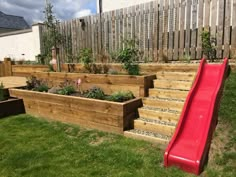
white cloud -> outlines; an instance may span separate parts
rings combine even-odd
[[[85,16],[87,16],[93,13],[91,11],[90,9],[84,9],[80,11],[79,11],[74,14],[74,18],[79,18]]]
[[[22,16],[26,19],[29,24],[40,21],[44,21],[44,15],[43,13],[45,4],[45,0],[39,0],[35,1],[29,0],[0,0],[0,11],[1,11],[7,14]],[[53,6],[53,11],[58,19],[62,21],[83,16],[89,15],[92,13],[96,13],[96,0],[50,0]]]

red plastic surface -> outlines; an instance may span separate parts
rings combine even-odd
[[[164,157],[164,164],[166,167],[171,166],[177,166],[186,171],[198,175],[202,172],[205,162],[207,158],[213,133],[217,123],[218,111],[221,94],[223,89],[224,81],[227,76],[228,64],[228,60],[225,58],[223,64],[207,64],[205,59],[202,59],[198,71],[194,84],[188,95],[179,121],[175,132],[165,152]]]

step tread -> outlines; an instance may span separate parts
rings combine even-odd
[[[136,129],[131,129],[133,130],[125,131],[124,134],[126,137],[130,137],[143,140],[148,141],[154,143],[159,143],[167,145],[169,142],[171,138],[170,136],[164,135],[157,133],[150,132]]]
[[[177,123],[167,121],[161,120],[157,120],[146,118],[141,117],[139,118],[134,120],[134,121],[141,122],[145,122],[151,124],[163,125],[164,126],[176,127],[176,125]]]
[[[174,132],[176,127],[176,123],[172,123],[170,122],[157,120],[157,121],[150,119],[143,118],[139,118],[139,119],[134,120],[134,128],[137,129],[144,131],[147,131],[155,133],[159,133],[165,135],[172,136]]]
[[[149,106],[145,106],[137,109],[141,110],[145,110],[149,111],[160,112],[173,114],[177,115],[175,114],[180,114],[180,111],[175,110],[171,109],[167,109],[154,107]]]
[[[171,80],[186,81],[186,80],[193,81],[194,77],[195,79],[196,73],[197,72],[178,72],[172,71],[174,72],[170,71],[169,72],[167,71],[163,71],[161,72],[157,72],[156,75],[157,79]]]
[[[150,97],[163,98],[167,98],[175,100],[183,100],[183,102],[186,98],[188,93],[189,92],[185,90],[173,89],[167,89],[155,88],[151,88],[150,90],[149,88],[149,93]]]
[[[148,97],[141,98],[144,100],[148,100],[159,101],[174,102],[183,104],[184,102],[184,100],[180,99],[169,98],[165,98],[153,97],[150,96]]]

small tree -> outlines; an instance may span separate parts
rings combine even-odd
[[[214,61],[214,60],[216,57],[216,50],[215,48],[216,44],[216,40],[215,38],[210,36],[210,32],[208,31],[203,31],[201,34],[202,42],[202,46],[203,54],[208,58],[206,59],[210,59],[213,63]]]
[[[63,35],[58,31],[58,27],[59,21],[55,16],[53,12],[53,6],[50,2],[46,4],[44,13],[45,15],[45,20],[44,22],[46,30],[45,31],[43,34],[42,38],[42,42],[44,47],[43,55],[47,57],[47,58],[51,58],[52,56],[52,50],[51,52],[52,47],[53,47],[57,48],[63,41]]]

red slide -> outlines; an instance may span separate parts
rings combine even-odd
[[[172,139],[169,144],[165,152],[164,157],[164,164],[166,167],[171,166],[175,166],[179,167],[185,171],[199,175],[202,171],[207,158],[211,142],[213,132],[214,132],[217,122],[219,104],[222,93],[224,82],[228,74],[228,59],[224,59],[223,64],[208,64],[205,59],[202,59],[198,71],[194,84],[187,97],[180,119]]]

